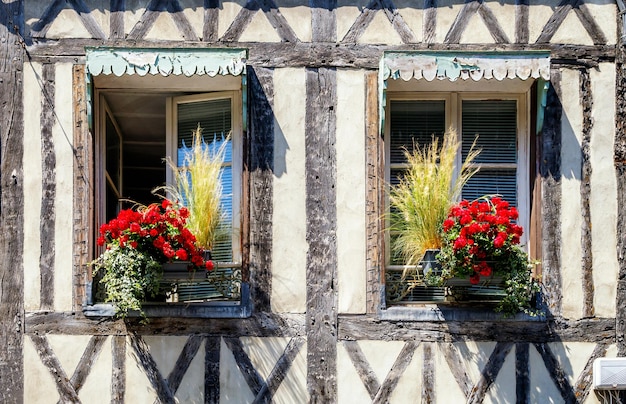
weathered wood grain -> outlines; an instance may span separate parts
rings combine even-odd
[[[87,265],[91,260],[92,244],[93,214],[93,139],[89,127],[87,112],[85,69],[84,65],[74,65],[73,70],[73,105],[74,127],[73,139],[74,151],[74,196],[73,223],[74,227],[73,282],[73,309],[78,310],[90,300],[91,296],[87,296],[86,284],[90,284],[92,280],[91,273]]]
[[[446,35],[443,42],[447,44],[451,43],[458,44],[460,41],[462,35],[467,27],[470,19],[477,11],[481,4],[480,0],[466,0],[465,3],[455,18],[455,19]]]
[[[248,73],[250,102],[249,107],[250,120],[249,137],[249,164],[248,169],[249,175],[250,231],[249,235],[250,273],[252,284],[251,296],[257,310],[262,311],[269,311],[271,306],[270,297],[271,297],[272,239],[274,147],[274,123],[273,104],[274,90],[272,69],[258,68],[249,68]]]
[[[126,379],[126,336],[111,336],[112,362],[111,389],[111,402],[114,404],[123,404],[125,401]]]
[[[552,15],[546,23],[536,41],[536,43],[549,43],[552,38],[556,32],[563,22],[566,16],[577,3],[579,3],[579,0],[562,0],[556,8]]]
[[[467,400],[467,403],[481,403],[484,401],[486,393],[494,382],[507,356],[510,352],[514,344],[510,342],[499,342],[496,345],[487,362],[481,372],[481,376],[472,390]]]
[[[94,17],[91,13],[91,10],[87,6],[83,0],[68,0],[68,1],[77,13],[82,23],[86,29],[92,37],[92,38],[101,39],[107,38],[101,27]]]
[[[542,242],[542,277],[545,299],[548,309],[552,315],[557,316],[561,314],[562,295],[561,264],[561,179],[561,125],[562,107],[560,97],[560,71],[554,68],[551,72],[551,84],[547,96],[547,104],[545,110],[541,149],[541,160],[540,172],[542,179],[542,215],[543,219]]]
[[[54,265],[56,252],[55,247],[55,233],[56,211],[55,205],[56,191],[56,156],[52,130],[55,120],[55,64],[44,64],[42,68],[42,101],[40,121],[41,132],[42,194],[40,217],[41,250],[40,257],[40,310],[52,310],[54,306],[54,279],[55,269]]]
[[[485,2],[481,2],[481,4],[477,11],[480,16],[484,22],[490,33],[496,43],[509,43],[510,41],[508,37],[498,21],[494,13],[489,6],[486,5]]]
[[[0,255],[2,259],[0,270],[0,401],[10,403],[23,401],[24,393],[24,363],[23,359],[24,329],[24,269],[23,265],[24,243],[24,226],[23,213],[24,199],[23,144],[24,130],[23,73],[24,49],[20,38],[24,36],[24,0],[0,3],[0,38],[5,39],[0,41],[0,148],[1,152],[0,165]]]
[[[31,335],[30,338],[43,364],[49,371],[55,382],[58,393],[59,393],[61,402],[71,402],[76,403],[80,402],[78,395],[71,383],[65,371],[62,367],[60,362],[52,350],[46,337],[44,336]]]
[[[167,382],[171,391],[175,394],[179,387],[181,382],[191,363],[191,362],[195,357],[204,338],[195,335],[191,335],[186,342],[172,370],[167,378]]]
[[[249,318],[241,319],[171,318],[151,318],[148,324],[141,324],[139,318],[131,319],[124,321],[111,318],[86,318],[81,313],[65,312],[38,312],[27,313],[25,323],[25,333],[30,334],[97,335],[128,335],[132,333],[143,335],[187,335],[194,334],[204,336],[250,336],[267,337],[271,336],[290,337],[298,335],[304,335],[304,314],[276,314],[264,312],[257,312]]]
[[[274,0],[257,0],[266,17],[277,33],[283,42],[297,42],[298,39],[295,33],[283,15],[281,14],[279,9]]]
[[[574,392],[578,402],[584,403],[592,389],[593,371],[593,364],[596,359],[606,356],[607,350],[607,344],[597,344],[580,374],[574,386]]]
[[[529,16],[529,0],[515,0],[515,43],[521,44],[525,44],[529,42],[529,24],[528,20]]]
[[[578,402],[574,391],[568,380],[564,370],[550,348],[548,344],[543,343],[539,344],[533,344],[541,356],[548,373],[561,395],[563,400],[567,403],[574,403]]]
[[[337,36],[337,24],[335,10],[337,7],[337,0],[309,0],[311,14],[312,42],[336,42]]]
[[[375,316],[339,316],[339,340],[354,340],[371,339],[371,335],[376,335],[379,339],[387,341],[399,341],[414,340],[426,342],[485,341],[516,342],[532,342],[579,341],[603,343],[611,343],[615,341],[615,319],[588,319],[572,321],[555,320],[543,321],[437,321],[383,321]]]
[[[616,339],[619,356],[626,356],[626,310],[622,310],[626,305],[626,209],[623,208],[626,204],[626,96],[626,52],[621,38],[617,51],[616,70],[616,130],[614,144],[614,161],[616,172],[617,200],[617,217],[616,230],[617,242],[618,280],[616,286]]]
[[[178,0],[171,0],[167,2],[167,11],[171,16],[174,22],[180,33],[185,41],[189,40],[194,41],[198,41],[200,40],[187,17],[183,12],[183,9],[180,4]]]
[[[363,384],[369,394],[371,399],[374,399],[380,388],[380,383],[375,373],[360,347],[357,341],[344,341],[343,345]]]
[[[455,43],[433,44],[423,43],[392,45],[347,43],[334,44],[329,47],[328,43],[278,42],[220,42],[220,46],[228,47],[247,48],[249,51],[248,66],[274,68],[283,67],[332,67],[377,69],[382,55],[384,51],[457,51],[480,52],[499,52],[550,51],[552,66],[592,66],[598,63],[615,61],[616,46],[598,45],[541,44],[461,44]],[[87,39],[35,40],[33,45],[28,47],[32,60],[47,63],[54,61],[67,61],[71,62],[84,61],[85,47],[96,46],[127,47],[129,42],[118,40],[100,41]],[[207,47],[205,42],[158,41],[158,46],[176,49],[184,48],[193,49]],[[132,42],[136,47],[155,48],[155,41],[137,40]]]
[[[219,15],[220,0],[204,0],[204,7],[205,9],[204,14],[203,31],[202,40],[206,42],[213,42],[217,41],[218,37]]]
[[[259,6],[256,0],[248,0],[245,6],[240,11],[220,39],[223,42],[234,42],[238,41],[243,32],[251,22],[254,16],[259,11]]]
[[[372,401],[372,404],[379,404],[388,403],[391,395],[412,359],[415,352],[420,343],[416,341],[406,341],[402,349],[398,355],[387,376],[383,382],[377,394]]]
[[[144,39],[146,35],[152,27],[157,19],[161,11],[166,10],[168,0],[151,0],[141,17],[133,27],[126,37],[130,40],[135,40]]]
[[[592,39],[594,44],[598,45],[602,45],[607,43],[606,37],[590,11],[587,5],[584,1],[579,0],[575,7],[574,6],[574,11],[581,23]]]
[[[435,368],[433,348],[433,343],[425,343],[423,346],[423,359],[422,382],[421,404],[431,404],[436,403],[436,391]]]
[[[103,336],[93,336],[89,341],[77,366],[71,377],[70,382],[77,394],[83,386],[87,377],[90,373],[92,368],[98,357],[106,340],[107,337]]]
[[[450,371],[454,377],[465,397],[468,397],[471,391],[472,383],[465,367],[465,365],[457,348],[451,343],[442,343],[438,345],[442,352]]]
[[[205,404],[219,404],[220,400],[220,361],[221,341],[221,337],[205,337],[205,351],[204,400]]]
[[[378,0],[371,0],[366,7],[364,7],[362,11],[344,36],[344,38],[340,41],[343,43],[356,43],[358,40],[369,26],[371,22],[374,18],[380,6],[379,5]]]
[[[239,338],[225,338],[224,341],[233,354],[238,367],[247,384],[254,396],[257,396],[265,382],[255,368],[246,352],[243,348],[243,344]]]
[[[588,69],[581,69],[579,77],[579,97],[583,113],[582,128],[581,153],[582,163],[580,186],[581,200],[581,214],[582,218],[581,239],[582,260],[581,265],[582,274],[583,304],[583,317],[594,317],[594,287],[592,241],[592,229],[590,199],[591,199],[591,177],[592,173],[591,154],[590,148],[593,123],[592,111],[593,105],[593,95],[589,73]]]
[[[379,0],[382,10],[383,10],[395,31],[397,32],[401,39],[403,43],[411,43],[418,42],[414,34],[396,7],[391,0]]]
[[[123,39],[125,35],[124,13],[126,9],[126,0],[111,0],[111,6],[109,24],[110,24],[109,37],[111,39]]]
[[[136,355],[139,364],[142,368],[155,391],[157,395],[158,400],[163,403],[174,403],[174,394],[167,382],[162,376],[154,359],[150,353],[150,349],[142,337],[136,334],[131,334],[130,337],[131,345]]]
[[[332,402],[337,400],[337,371],[336,366],[337,344],[337,244],[336,235],[337,221],[336,194],[336,167],[337,161],[335,144],[336,132],[337,79],[335,69],[306,69],[305,153],[306,191],[306,240],[309,246],[306,259],[306,309],[307,359],[308,365],[307,386],[312,402],[328,401]]]
[[[515,343],[515,368],[516,390],[516,402],[522,404],[530,404],[530,375],[529,352],[529,343]]]
[[[424,10],[423,39],[424,43],[432,44],[436,43],[437,14],[438,2],[437,0],[425,0],[424,5]]]
[[[42,38],[46,36],[47,32],[55,18],[57,17],[60,12],[64,7],[64,0],[55,0],[51,2],[37,22],[33,23],[31,30],[30,35],[34,37],[40,37]]]
[[[285,378],[295,359],[305,342],[304,336],[296,336],[291,339],[266,380],[252,404],[267,403],[271,403],[274,395]]]
[[[381,305],[381,282],[385,282],[381,270],[384,259],[384,239],[383,224],[384,194],[382,190],[384,145],[379,130],[378,89],[378,77],[376,72],[368,72],[366,76],[366,109],[365,113],[366,121],[366,187],[367,191],[366,200],[366,250],[367,284],[366,307],[367,313],[375,313]]]

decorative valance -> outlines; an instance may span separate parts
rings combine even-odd
[[[482,54],[454,53],[426,53],[404,52],[386,52],[381,60],[380,71],[384,80],[400,78],[407,81],[412,78],[430,81],[435,79],[455,81],[460,78],[464,80],[471,79],[475,81],[483,79],[495,79],[500,81],[506,78],[526,80],[527,78],[550,80],[550,63],[549,54],[532,52],[519,54],[504,53]]]
[[[460,79],[473,81],[488,80],[502,81],[502,86],[506,85],[505,79],[536,80],[540,82],[539,87],[538,130],[543,122],[542,118],[543,110],[540,105],[545,102],[550,76],[550,53],[540,51],[528,51],[515,53],[509,52],[488,52],[483,53],[469,52],[426,52],[404,51],[390,51],[384,53],[379,65],[379,87],[380,130],[383,131],[386,100],[387,79],[400,79],[407,81],[413,79],[429,81],[444,80],[455,82]]]
[[[207,75],[213,77],[217,75],[232,75],[237,76],[245,74],[247,51],[243,49],[144,49],[118,48],[91,48],[86,51],[86,65],[88,73],[94,76],[102,74],[107,75],[113,74],[119,76],[126,74],[144,76],[148,74],[165,76],[174,75]]]

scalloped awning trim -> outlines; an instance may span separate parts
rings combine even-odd
[[[86,66],[89,73],[95,76],[102,74],[107,75],[113,74],[117,76],[136,74],[143,77],[148,74],[165,76],[174,75],[183,75],[187,76],[200,75],[207,75],[213,77],[217,75],[230,75],[237,76],[245,74],[247,51],[243,49],[177,49],[173,50],[151,49],[92,48],[87,50],[86,57]]]
[[[455,81],[459,79],[478,81],[482,79],[494,79],[500,81],[506,79],[541,79],[549,81],[550,77],[550,62],[549,53],[542,52],[520,53],[515,54],[509,53],[477,54],[457,53],[451,54],[438,53],[386,52],[381,61],[381,71],[383,79],[396,79],[400,78],[407,81],[413,78],[420,80],[433,81],[433,79]]]

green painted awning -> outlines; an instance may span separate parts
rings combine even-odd
[[[119,76],[126,74],[144,76],[148,74],[165,76],[174,75],[207,75],[213,77],[217,75],[231,75],[238,76],[245,73],[247,50],[243,49],[142,49],[120,48],[91,48],[86,50],[86,65],[88,73],[94,76],[102,74],[107,75],[113,74]]]
[[[549,86],[550,74],[550,52],[538,51],[512,52],[438,52],[416,51],[389,51],[384,53],[380,61],[379,70],[379,128],[382,133],[384,127],[387,81],[399,79],[408,81],[412,79],[430,81],[438,80],[454,82],[489,80],[501,81],[504,87],[507,79],[528,80],[539,80],[539,108],[537,129],[540,130],[543,119],[543,105]]]

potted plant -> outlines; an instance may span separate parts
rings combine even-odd
[[[205,142],[202,135],[202,130],[199,125],[193,134],[192,146],[185,151],[183,160],[179,166],[168,157],[167,161],[174,173],[174,185],[169,185],[164,188],[171,198],[179,201],[186,206],[189,212],[187,227],[196,236],[197,244],[206,251],[212,251],[215,242],[223,233],[224,215],[221,208],[221,200],[223,193],[221,182],[221,172],[227,147],[229,142],[229,135],[219,141],[216,137],[210,145]]]
[[[479,152],[472,147],[458,171],[455,164],[460,143],[455,132],[449,131],[444,134],[442,145],[436,137],[429,145],[422,148],[416,146],[414,152],[404,151],[407,162],[407,168],[397,185],[390,186],[390,228],[392,252],[401,258],[405,265],[410,266],[418,265],[428,250],[436,250],[442,247],[441,225],[446,218],[451,205],[459,198],[462,188],[478,169],[471,164]]]
[[[105,301],[115,303],[117,316],[126,317],[129,311],[136,310],[144,317],[141,305],[149,297],[154,297],[158,293],[163,271],[162,266],[165,262],[182,261],[187,262],[188,270],[206,269],[211,270],[214,263],[205,260],[197,243],[195,235],[186,226],[190,211],[165,198],[161,204],[154,204],[136,209],[121,210],[117,217],[100,227],[97,245],[106,246],[105,251],[92,262],[95,273],[102,272],[101,283],[104,287]]]
[[[532,300],[539,289],[539,285],[531,275],[532,264],[527,254],[519,245],[523,230],[516,222],[518,215],[517,210],[500,197],[492,196],[469,202],[464,200],[450,208],[447,218],[443,223],[441,235],[443,243],[437,259],[441,265],[441,273],[428,275],[428,284],[451,285],[450,280],[457,278],[466,279],[470,285],[489,283],[496,284],[502,288],[504,295],[498,303],[496,310],[510,316],[520,311],[530,312]]]

